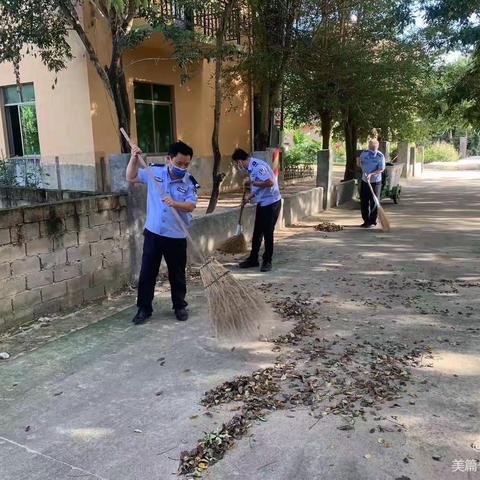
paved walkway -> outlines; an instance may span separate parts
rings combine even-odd
[[[471,461],[480,458],[480,400],[478,390],[480,383],[480,174],[474,173],[427,172],[428,177],[407,183],[400,205],[384,204],[394,226],[392,234],[358,229],[359,211],[336,209],[282,233],[275,259],[275,270],[269,277],[253,271],[244,277],[259,286],[270,299],[294,298],[299,292],[317,306],[315,322],[319,330],[298,346],[276,347],[266,341],[235,347],[218,345],[210,335],[207,306],[200,286],[192,281],[189,297],[192,319],[185,325],[173,320],[166,291],[160,288],[154,318],[142,327],[131,326],[130,319],[134,312],[131,294],[99,307],[86,309],[57,322],[55,329],[41,326],[0,343],[0,352],[8,348],[13,358],[0,364],[0,479],[5,480],[65,480],[74,478],[120,480],[162,480],[172,478],[178,467],[180,452],[194,448],[205,432],[213,431],[237,412],[237,404],[214,409],[207,415],[200,402],[204,392],[229,379],[272,364],[280,355],[300,357],[302,347],[317,342],[329,342],[352,353],[362,342],[408,349],[420,346],[425,352],[399,398],[377,405],[375,415],[357,421],[353,430],[345,429],[344,418],[329,413],[317,421],[307,405],[265,415],[264,422],[255,422],[249,431],[220,462],[210,468],[204,477],[213,480],[237,479],[246,480],[369,480],[477,478],[479,473],[452,473],[453,460]],[[346,225],[345,231],[334,233],[313,232],[312,226],[322,218]],[[272,336],[289,328],[290,324],[279,322]],[[329,362],[332,373],[343,365]],[[320,404],[317,414],[327,410]]]

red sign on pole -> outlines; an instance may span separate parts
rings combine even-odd
[[[282,122],[282,109],[280,108],[275,108],[274,111],[274,126],[278,128],[281,128]]]

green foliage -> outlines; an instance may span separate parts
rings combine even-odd
[[[299,130],[293,131],[293,137],[294,145],[290,151],[288,151],[285,157],[285,162],[287,165],[310,164],[316,164],[318,151],[321,150],[321,144],[313,139],[307,134]]]
[[[436,143],[425,148],[425,163],[440,162],[453,162],[459,160],[459,155],[456,149],[452,144],[444,143]]]

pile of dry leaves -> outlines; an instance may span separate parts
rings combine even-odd
[[[315,231],[330,232],[336,232],[344,230],[344,227],[328,221],[322,221],[321,223],[313,227]]]

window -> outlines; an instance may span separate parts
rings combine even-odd
[[[5,110],[7,134],[10,156],[23,156],[40,155],[40,150],[35,102],[35,96],[33,84],[26,84],[21,86],[20,92],[16,86],[4,87],[3,92]]]
[[[173,102],[172,87],[168,86],[135,82],[134,87],[134,93],[136,112],[136,120],[138,143],[140,148],[147,153],[166,153],[171,143],[173,143]]]

